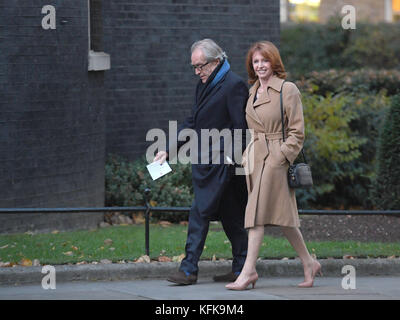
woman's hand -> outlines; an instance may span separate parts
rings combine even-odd
[[[156,155],[153,161],[153,162],[158,161],[160,161],[160,165],[161,164],[166,161],[167,157],[168,157],[168,153],[165,151],[159,151]]]

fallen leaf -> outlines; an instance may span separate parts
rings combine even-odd
[[[216,260],[216,255],[214,254],[212,258],[212,261],[216,261],[217,259]]]
[[[0,260],[0,267],[12,267],[16,264],[13,262],[1,262]]]
[[[140,213],[134,214],[132,215],[133,223],[136,224],[143,224],[145,221],[144,214],[142,212],[138,212]]]
[[[76,251],[78,250],[78,247],[74,246],[71,246],[72,249]]]
[[[159,258],[158,256],[158,261],[161,262],[170,262],[173,260],[169,257],[165,256],[160,256]]]
[[[1,249],[5,249],[10,245],[7,244],[1,247],[0,248]]]
[[[67,256],[73,256],[73,252],[71,251],[67,251],[69,252],[63,252],[62,254],[66,255]]]
[[[111,245],[113,242],[113,240],[108,238],[109,239],[105,239],[104,242],[105,245]]]
[[[182,254],[178,256],[174,256],[172,259],[173,262],[180,262],[185,258],[185,254]]]
[[[32,266],[32,261],[29,259],[23,258],[19,263],[19,265],[24,266]]]
[[[354,257],[350,255],[345,255],[344,254],[343,259],[354,259]]]
[[[394,259],[397,257],[394,255],[386,257],[389,259]]]
[[[61,231],[58,230],[54,230],[50,233],[53,234],[57,234]]]
[[[153,200],[150,200],[150,204],[149,202],[150,206],[154,207],[157,206],[157,202]]]
[[[159,223],[158,224],[164,227],[169,227],[171,224],[171,222],[167,221],[159,221]]]
[[[134,262],[139,263],[150,263],[150,257],[146,255],[144,255],[140,257]]]

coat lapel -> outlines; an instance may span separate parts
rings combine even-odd
[[[263,92],[259,98],[255,102],[253,106],[255,108],[263,104],[267,103],[271,101],[269,93],[269,89],[271,88],[278,92],[282,91],[281,90],[281,87],[284,80],[277,77],[278,76],[273,75],[269,80],[267,84],[267,90]],[[259,87],[259,83],[258,79],[255,84],[254,95]]]
[[[267,103],[271,101],[268,92],[268,90],[265,90],[253,104],[253,108],[255,108],[263,104]],[[255,97],[258,87],[259,89],[260,84],[258,79],[257,81],[252,89],[254,90],[253,100],[252,100],[253,102]]]
[[[275,91],[280,92],[281,90],[282,84],[285,80],[278,77],[274,75],[275,76],[272,76],[268,83],[268,87],[271,88],[273,88]]]
[[[249,97],[248,102],[246,108],[246,114],[259,124],[262,126],[262,122],[259,118],[257,114],[254,109],[255,107],[253,102],[255,98],[256,92],[258,88],[259,84],[259,83],[258,79],[257,82],[250,88],[249,93]]]
[[[267,84],[267,88],[255,102],[254,101],[257,90],[259,86],[259,80],[257,80],[251,88],[249,92],[250,96],[246,110],[247,114],[261,125],[263,125],[263,123],[256,113],[255,109],[258,107],[271,101],[269,93],[270,88],[278,92],[281,92],[281,87],[284,80],[274,75],[270,79]]]
[[[255,108],[263,104],[270,102],[271,100],[269,96],[268,91],[265,91],[265,93],[264,91],[262,95],[261,93],[261,96],[257,99],[253,105],[253,108]]]
[[[204,95],[203,95],[202,99],[199,101],[196,109],[194,113],[194,121],[196,121],[197,116],[199,112],[207,103],[221,88],[222,85],[225,79],[225,77],[215,85],[215,87],[210,90],[211,91]]]

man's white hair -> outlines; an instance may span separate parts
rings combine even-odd
[[[191,49],[191,53],[198,48],[201,49],[205,57],[207,62],[213,61],[213,60],[217,59],[221,61],[225,58],[227,58],[227,57],[226,53],[222,50],[220,46],[219,46],[211,39],[204,39],[202,40],[197,41],[192,45]]]

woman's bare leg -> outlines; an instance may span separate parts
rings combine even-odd
[[[281,229],[283,233],[299,256],[302,262],[304,270],[305,282],[311,281],[313,277],[313,267],[315,261],[310,254],[306,246],[302,235],[298,227],[283,227],[282,225]]]
[[[250,229],[249,228],[248,239],[248,249],[245,263],[241,272],[239,276],[234,283],[228,284],[226,287],[231,289],[234,288],[246,287],[246,282],[253,281],[248,279],[255,279],[254,283],[258,277],[256,270],[256,263],[258,258],[259,252],[264,236],[264,226],[256,226]]]
[[[248,251],[245,263],[240,275],[248,275],[252,274],[256,272],[256,262],[258,258],[260,249],[264,236],[264,226],[256,226],[250,229],[249,228],[248,239]]]

